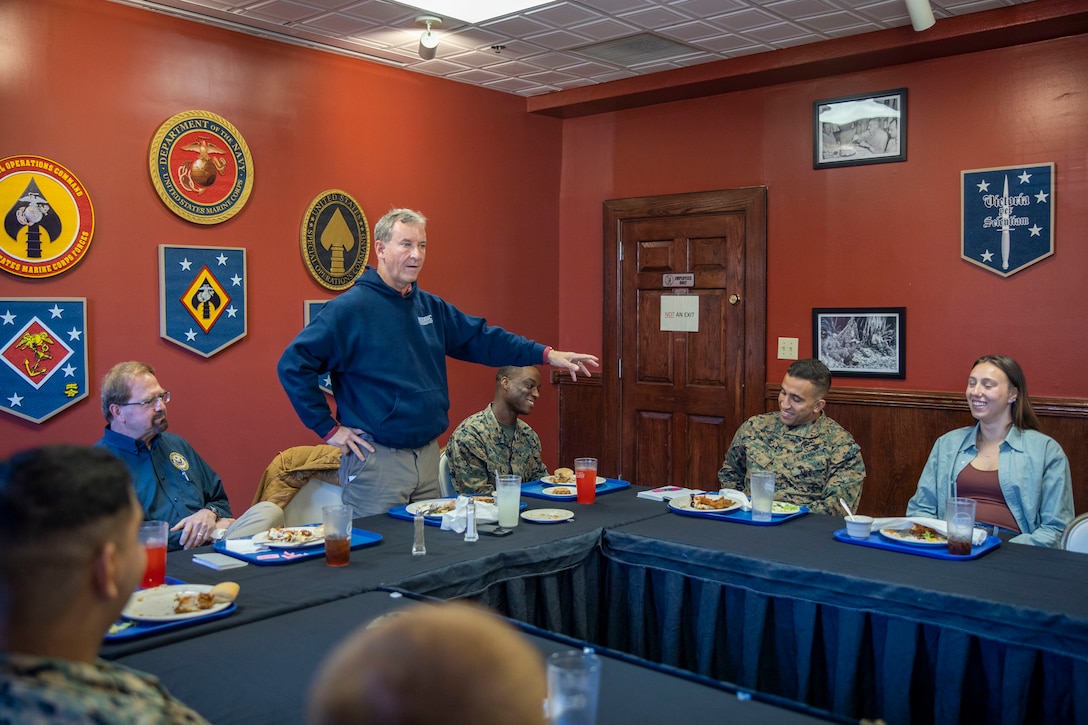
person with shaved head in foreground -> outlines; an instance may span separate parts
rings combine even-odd
[[[544,725],[543,703],[547,688],[543,656],[511,625],[487,611],[460,604],[424,605],[388,615],[359,630],[331,654],[319,671],[311,689],[307,722],[315,725]]]

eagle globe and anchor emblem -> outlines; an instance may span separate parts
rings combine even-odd
[[[224,118],[211,112],[194,110],[177,114],[162,124],[154,135],[149,151],[149,167],[152,182],[158,195],[172,212],[189,221],[201,224],[216,224],[230,219],[244,207],[251,193],[254,179],[253,162],[248,146],[238,130]]]

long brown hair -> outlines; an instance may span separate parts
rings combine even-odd
[[[1020,365],[1011,357],[1004,355],[985,355],[976,360],[972,368],[982,363],[989,363],[999,368],[1007,377],[1011,385],[1017,389],[1018,394],[1011,407],[1011,416],[1014,425],[1020,429],[1039,430],[1039,422],[1031,404],[1028,394],[1026,378]]]

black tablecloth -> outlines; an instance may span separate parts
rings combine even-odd
[[[356,519],[353,526],[383,535],[383,540],[374,546],[353,551],[348,567],[327,567],[323,558],[276,566],[250,565],[220,572],[192,562],[193,553],[211,551],[211,547],[169,553],[166,573],[187,583],[214,584],[223,581],[236,581],[242,586],[237,611],[230,617],[136,640],[104,644],[101,654],[109,658],[253,622],[387,586],[406,586],[419,593],[446,598],[465,597],[489,578],[517,580],[517,575],[568,568],[596,547],[604,528],[664,515],[664,506],[636,498],[633,491],[623,491],[599,497],[594,505],[567,504],[562,507],[575,512],[575,519],[557,524],[533,524],[522,520],[509,537],[482,537],[475,543],[464,542],[463,535],[426,526],[426,556],[411,556],[414,523],[384,515]],[[524,498],[530,508],[557,508],[551,501]]]
[[[408,600],[377,591],[346,598],[220,632],[176,642],[151,651],[128,655],[117,660],[122,664],[157,675],[175,696],[218,725],[302,723],[306,693],[316,667],[349,631],[388,611],[404,606]],[[604,655],[599,712],[599,725],[624,725],[678,721],[691,725],[726,722],[785,725],[818,722],[817,718],[754,700],[741,699],[729,689],[698,682],[654,668]],[[530,637],[543,654],[570,648],[569,644],[544,636]],[[426,684],[421,682],[421,697],[426,695]]]
[[[890,722],[1067,722],[1088,720],[1088,557],[1009,543],[975,561],[945,561],[848,545],[831,538],[841,518],[810,516],[776,527],[755,527],[674,515],[607,530],[602,544],[605,598],[630,602],[611,621],[601,641],[623,651],[852,716],[883,717]]]

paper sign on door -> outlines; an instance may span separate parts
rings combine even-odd
[[[675,331],[698,332],[699,316],[699,297],[695,295],[662,295],[661,300],[661,323],[660,330],[665,331]]]

